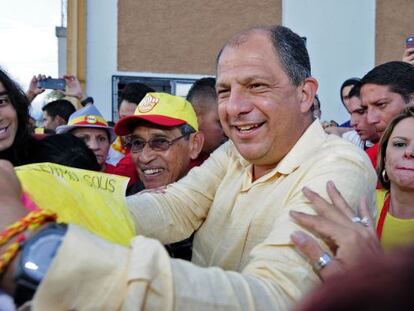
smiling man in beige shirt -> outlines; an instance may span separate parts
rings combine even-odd
[[[308,289],[320,281],[311,266],[294,248],[289,235],[299,228],[289,217],[290,209],[311,212],[310,204],[303,195],[301,189],[306,186],[326,197],[326,182],[333,180],[351,206],[356,207],[361,194],[373,193],[376,178],[368,158],[356,147],[335,136],[325,134],[318,121],[313,120],[311,108],[317,88],[317,81],[311,77],[309,58],[302,39],[285,27],[277,26],[269,28],[251,29],[232,38],[219,53],[217,68],[217,88],[220,120],[230,141],[215,151],[201,167],[195,168],[183,179],[167,187],[163,193],[145,193],[129,197],[128,204],[139,236],[132,240],[130,249],[109,243],[76,226],[70,226],[56,256],[34,298],[33,305],[37,310],[142,310],[286,310],[299,300]],[[195,232],[192,263],[169,258],[162,245],[181,240]]]

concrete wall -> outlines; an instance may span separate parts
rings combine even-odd
[[[349,0],[345,1],[319,0],[283,0],[283,24],[303,36],[307,37],[307,45],[311,58],[312,72],[319,82],[319,89],[318,93],[322,103],[322,120],[334,119],[340,122],[347,120],[349,116],[340,101],[339,92],[340,86],[345,79],[356,76],[360,77],[373,67],[375,56],[375,0]]]
[[[181,74],[214,74],[216,56],[225,41],[237,32],[255,25],[277,24],[281,22],[281,0],[233,0],[229,1],[213,0],[209,1],[201,0],[166,0],[162,1],[144,0],[119,0],[118,30],[118,70],[123,71],[142,71]]]
[[[401,60],[405,47],[405,40],[407,36],[414,33],[414,0],[377,0],[376,19],[376,63],[379,64],[395,60]]]
[[[182,78],[214,74],[215,58],[219,49],[231,35],[250,26],[282,23],[301,35],[306,36],[314,75],[320,83],[319,92],[322,103],[322,119],[334,119],[340,122],[347,120],[348,116],[339,99],[339,87],[345,79],[355,76],[361,77],[377,63],[401,58],[404,47],[404,39],[410,32],[414,34],[414,1],[410,0],[263,0],[257,1],[249,0],[213,1],[195,0],[162,0],[158,1],[144,0],[104,0],[87,0],[87,93],[95,98],[96,104],[106,118],[111,118],[112,87],[111,78],[114,74]]]
[[[281,0],[262,0],[258,1],[232,0],[232,2],[195,0],[168,0],[161,1],[139,0],[108,0],[104,2],[97,0],[87,0],[87,83],[86,88],[88,96],[93,96],[97,107],[107,119],[111,119],[112,88],[111,79],[112,75],[182,78],[197,78],[215,73],[215,58],[219,49],[228,38],[239,31],[255,25],[276,24],[281,22]]]

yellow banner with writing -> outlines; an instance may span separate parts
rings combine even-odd
[[[125,194],[128,178],[120,176],[74,168],[51,163],[36,163],[15,168],[25,194],[41,209],[47,209],[57,213],[59,222],[77,224],[110,241],[128,246],[131,238],[135,236],[134,225],[126,205]]]

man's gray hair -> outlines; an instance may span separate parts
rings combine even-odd
[[[283,68],[293,84],[297,86],[298,85],[307,78],[311,76],[311,69],[310,60],[305,43],[304,39],[286,27],[280,26],[275,26],[267,28],[271,37],[272,43],[282,63]]]
[[[263,31],[268,33],[275,51],[276,56],[281,62],[282,67],[294,85],[298,85],[307,78],[311,76],[311,67],[308,52],[303,38],[302,38],[287,27],[277,25],[273,26],[255,27],[234,36],[220,51],[217,57],[217,65],[223,51],[227,46],[231,46],[235,47],[243,45],[248,39],[251,34],[258,31]]]

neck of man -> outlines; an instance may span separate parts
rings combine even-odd
[[[262,165],[258,166],[259,165],[253,165],[252,172],[252,182],[253,182],[261,177],[265,175],[275,168],[276,165],[272,165],[266,166]]]
[[[260,178],[268,173],[276,167],[280,161],[282,161],[297,143],[302,136],[305,132],[311,125],[314,121],[312,114],[308,112],[308,116],[301,120],[301,123],[297,123],[293,124],[292,129],[290,132],[291,138],[291,142],[289,145],[281,146],[276,150],[273,151],[276,153],[275,156],[274,163],[270,164],[254,164],[252,171],[252,182]]]
[[[390,194],[391,194],[389,213],[395,217],[402,219],[410,219],[414,218],[414,192],[396,187],[391,184]]]

